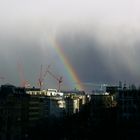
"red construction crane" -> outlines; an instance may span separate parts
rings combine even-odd
[[[60,87],[63,81],[63,77],[62,76],[58,77],[48,70],[47,71],[52,77],[58,81],[58,91],[60,91]]]
[[[39,88],[41,89],[43,84],[42,75],[42,70],[43,66],[41,64],[40,75],[38,80]]]
[[[41,64],[40,75],[40,76],[38,80],[39,86],[39,87],[41,90],[43,85],[44,79],[46,77],[48,70],[50,66],[51,65],[48,66],[43,76],[43,66]]]
[[[21,63],[18,63],[18,67],[20,79],[20,86],[26,88],[30,86],[29,82],[28,81],[24,79],[24,76],[23,67]]]

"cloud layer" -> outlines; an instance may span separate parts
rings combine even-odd
[[[68,80],[67,73],[56,51],[51,46],[47,40],[50,38],[55,38],[59,43],[65,54],[76,71],[82,83],[115,83],[121,80],[130,83],[140,83],[139,76],[140,78],[140,61],[139,63],[140,43],[139,39],[140,33],[140,18],[139,11],[140,2],[137,0],[120,0],[116,1],[108,0],[105,1],[101,0],[73,0],[69,1],[61,0],[59,2],[56,0],[26,0],[22,1],[14,0],[10,2],[7,0],[4,1],[0,1],[0,17],[1,21],[0,28],[0,76],[5,76],[6,78],[5,82],[9,82],[14,84],[19,85],[19,71],[17,67],[17,63],[22,63],[25,78],[30,81],[31,85],[35,85],[36,82],[39,76],[40,67],[41,63],[45,65],[52,64],[52,71],[58,75],[63,75],[65,80],[64,87],[70,88],[74,88],[75,85]],[[46,82],[48,87],[56,87],[57,83],[54,79],[48,76]]]

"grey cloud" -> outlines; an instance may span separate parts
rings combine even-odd
[[[71,40],[71,34],[68,32],[69,33],[60,39],[62,49],[63,48],[64,49],[67,56],[76,70],[80,77],[83,82],[100,83],[118,83],[119,80],[123,81],[127,81],[129,83],[133,83],[133,82],[138,84],[140,81],[139,79],[140,73],[139,74],[140,66],[139,68],[140,63],[139,61],[140,57],[139,55],[140,51],[139,46],[139,42],[135,41],[131,44],[129,44],[130,40],[132,40],[133,42],[134,38],[133,37],[131,38],[127,37],[128,40],[124,39],[126,38],[126,36],[120,35],[124,40],[119,40],[120,36],[119,38],[118,36],[117,43],[112,41],[112,40],[107,44],[108,43],[104,44],[103,45],[102,36],[100,40],[96,40],[96,33],[94,34],[93,32],[93,36],[83,32],[82,34],[77,33],[73,34],[73,38]]]
[[[103,27],[99,29],[99,26],[92,26],[92,31],[90,32],[89,28],[84,28],[84,29],[72,27],[69,29],[61,30],[61,27],[55,34],[56,38],[68,59],[76,71],[80,78],[83,83],[116,83],[120,80],[122,81],[126,81],[129,83],[140,83],[139,76],[140,78],[140,61],[139,63],[140,55],[139,57],[140,50],[138,38],[139,32],[136,35],[132,29],[131,33],[127,32],[129,28],[119,34],[119,31],[115,34],[111,32],[109,35],[107,31],[102,31]],[[4,32],[1,32],[0,37],[0,75],[6,76],[9,81],[14,84],[19,85],[19,73],[17,67],[17,63],[20,61],[22,64],[25,77],[32,84],[30,85],[35,85],[39,76],[40,66],[42,64],[44,64],[44,70],[47,64],[52,64],[52,72],[57,75],[63,75],[64,79],[64,87],[68,87],[69,84],[73,89],[73,83],[67,80],[67,73],[64,65],[60,59],[60,57],[56,51],[47,41],[47,36],[43,36],[44,32],[50,36],[51,36],[46,29],[42,30],[42,28],[36,30],[28,28],[23,29],[15,28],[15,31],[12,35],[13,29],[12,27],[12,32],[8,30]],[[57,87],[57,81],[48,75],[45,80],[47,87]],[[117,28],[113,30],[116,32]],[[4,33],[4,35],[1,34]]]

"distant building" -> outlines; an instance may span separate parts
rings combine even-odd
[[[0,89],[0,140],[21,140],[25,139],[25,135],[27,138],[28,131],[31,127],[35,126],[40,120],[55,118],[62,118],[66,115],[71,115],[79,112],[86,103],[89,102],[89,97],[82,91],[77,91],[73,93],[70,92],[68,93],[59,92],[55,89],[40,90],[40,89],[34,87],[32,88],[24,88],[16,87],[12,85],[2,85]]]
[[[47,89],[47,95],[50,96],[63,96],[65,94],[63,92],[59,92],[55,89]]]
[[[68,95],[68,92],[65,96],[65,103],[66,105],[65,110],[67,115],[71,115],[79,112],[85,104],[89,102],[89,97],[87,95],[83,94],[69,93]]]
[[[55,89],[51,89],[41,90],[37,88],[27,88],[26,91],[26,93],[32,95],[36,95],[49,96],[63,96],[64,93],[63,92],[59,92]]]
[[[40,97],[35,95],[30,95],[29,105],[29,109],[28,113],[29,117],[28,120],[29,118],[29,125],[31,126],[37,124],[35,122],[39,120],[41,118],[40,113],[41,108],[40,105]]]
[[[19,140],[24,139],[27,130],[28,122],[28,105],[29,97],[26,93],[24,88],[19,88],[12,85],[3,85],[2,87],[1,85],[0,98],[0,139],[3,140]]]
[[[33,115],[28,115],[33,117],[30,118],[29,116],[30,119],[37,120],[53,116],[53,117],[57,117],[56,118],[64,116],[65,102],[63,99],[63,93],[59,92],[58,93],[56,89],[39,90],[39,89],[34,90],[36,89],[31,89],[27,91],[27,94],[31,95],[30,96],[30,104],[31,104],[29,108],[29,113]]]
[[[49,112],[49,117],[61,118],[64,117],[65,113],[65,102],[63,98],[64,97],[58,96],[48,96],[47,99],[48,105],[47,103],[48,107],[47,105],[49,111],[48,114]]]
[[[112,110],[115,106],[114,105],[114,101],[115,103],[113,96],[108,93],[101,93],[103,94],[99,93],[100,94],[96,93],[91,95],[90,106],[90,120],[96,127],[101,126],[105,123],[105,121],[110,119],[111,122],[112,113],[111,115],[112,112]]]
[[[114,94],[116,94],[118,92],[119,86],[106,86],[106,92],[107,92],[113,95]]]
[[[65,98],[66,106],[66,114],[69,116],[75,113],[78,113],[79,111],[79,99],[78,98],[76,99],[75,97],[75,99],[71,97],[67,97]]]
[[[117,103],[118,109],[118,122],[134,122],[132,123],[136,122],[137,124],[139,123],[140,125],[140,90],[134,89],[135,90],[131,89],[122,89],[121,91],[120,89],[117,95],[117,99],[118,105]]]

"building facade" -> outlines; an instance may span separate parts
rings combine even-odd
[[[117,104],[118,108],[118,122],[134,122],[132,123],[136,122],[137,124],[140,123],[140,90],[134,89],[136,90],[130,89],[122,89],[118,91],[117,98],[118,106]]]

